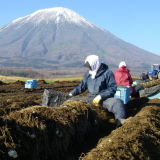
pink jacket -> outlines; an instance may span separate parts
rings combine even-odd
[[[133,91],[132,83],[133,83],[131,76],[129,72],[130,72],[128,68],[125,66],[121,66],[121,67],[117,69],[117,70],[114,74],[115,80],[118,86],[119,85],[130,86],[130,95]]]

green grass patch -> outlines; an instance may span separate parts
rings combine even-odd
[[[62,78],[48,79],[44,79],[46,83],[51,84],[55,83],[55,81],[70,81],[79,80],[80,81],[84,78],[82,77],[76,77],[74,78]],[[11,81],[1,81],[4,83],[13,83],[17,81],[18,80],[15,80]],[[27,82],[25,81],[29,80],[33,80],[30,78],[26,79],[22,79],[24,80],[19,79],[19,81]],[[37,80],[39,80],[38,78]]]
[[[1,81],[4,83],[13,83],[19,80],[15,80],[13,81]],[[27,78],[26,80],[22,79],[24,80],[20,80],[18,81],[23,81],[24,82],[28,80]]]
[[[17,81],[15,81],[1,81],[4,83],[13,83]]]
[[[62,78],[48,79],[43,79],[47,82],[46,83],[52,84],[56,82],[54,81],[70,81],[79,80],[80,81],[84,78],[82,77],[78,77],[74,78]]]

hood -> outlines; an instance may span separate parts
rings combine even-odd
[[[101,68],[99,72],[98,72],[96,76],[100,76],[99,75],[104,73],[108,68],[108,66],[106,64],[102,63],[101,64]]]
[[[88,62],[92,70],[93,71],[89,71],[89,74],[93,75],[91,76],[93,80],[94,78],[95,80],[95,77],[99,68],[101,65],[101,61],[99,57],[95,55],[90,55],[86,58],[85,63],[87,63]]]
[[[124,61],[120,62],[119,67],[119,68],[123,66],[126,66],[126,64]]]
[[[130,72],[128,68],[125,66],[122,66],[116,70],[120,72],[125,72],[129,73]]]

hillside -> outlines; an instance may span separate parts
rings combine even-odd
[[[160,56],[154,54],[141,49],[135,46],[120,39],[108,31],[90,22],[73,11],[66,8],[57,7],[55,8],[45,9],[39,10],[31,14],[24,17],[19,18],[4,26],[0,27],[0,64],[1,68],[27,69],[31,68],[39,70],[57,70],[81,68],[82,64],[87,56],[91,54],[95,54],[100,56],[103,62],[107,63],[110,68],[117,68],[120,61],[126,61],[129,68],[134,69],[143,69],[147,67],[151,64],[160,62]]]

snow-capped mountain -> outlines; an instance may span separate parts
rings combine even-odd
[[[67,67],[81,67],[82,62],[84,61],[87,55],[91,54],[95,54],[100,56],[104,62],[106,62],[110,67],[117,66],[121,60],[126,61],[129,66],[143,67],[151,63],[159,63],[160,59],[160,56],[150,53],[139,48],[120,39],[112,34],[108,31],[90,22],[75,12],[69,9],[60,7],[55,7],[57,8],[52,8],[39,10],[31,14],[24,17],[19,18],[4,26],[0,27],[0,62],[1,66],[13,66],[16,68],[26,68],[53,69]]]
[[[3,31],[5,28],[17,26],[13,29],[16,29],[22,27],[27,23],[33,23],[35,27],[36,26],[38,25],[42,22],[46,24],[46,25],[51,22],[52,22],[58,25],[60,23],[68,22],[70,23],[74,23],[85,28],[89,26],[93,28],[99,28],[99,29],[101,28],[92,23],[88,21],[84,18],[75,12],[69,9],[60,7],[55,7],[57,8],[52,8],[39,10],[30,15],[23,17],[17,19],[13,21],[7,25],[3,27],[0,28],[0,31]],[[18,27],[17,25],[18,23]]]

